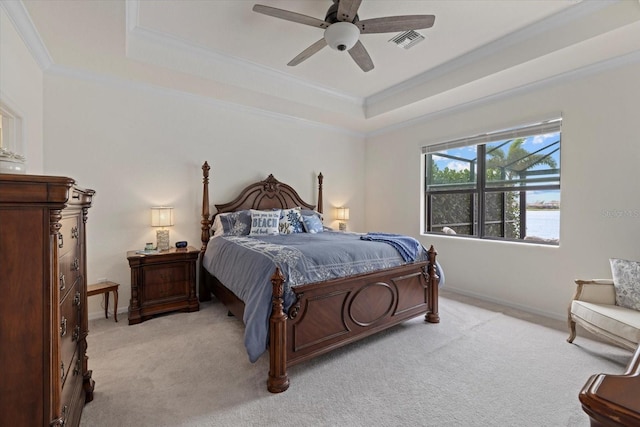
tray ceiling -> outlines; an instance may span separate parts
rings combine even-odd
[[[417,31],[427,39],[406,50],[388,41],[397,34],[362,34],[360,38],[376,66],[371,72],[363,73],[348,55],[326,48],[294,68],[286,65],[296,55],[322,37],[323,30],[251,12],[255,2],[323,19],[331,0],[202,1],[168,0],[22,0],[23,5],[50,57],[48,71],[83,76],[90,75],[178,92],[261,111],[365,134],[400,125],[410,120],[439,112],[591,66],[598,63],[638,52],[640,48],[640,3],[635,1],[518,0],[402,1],[364,0],[358,12],[361,19],[408,14],[432,14],[436,16],[435,25],[429,29]]]

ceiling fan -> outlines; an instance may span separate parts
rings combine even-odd
[[[253,11],[278,18],[315,27],[325,29],[324,37],[310,46],[290,61],[287,65],[294,66],[299,64],[328,45],[336,51],[347,51],[359,67],[365,72],[372,70],[374,66],[370,56],[364,46],[359,39],[360,34],[398,32],[428,28],[433,26],[435,19],[435,15],[415,15],[393,16],[361,20],[357,14],[362,0],[333,0],[334,4],[330,6],[324,20],[319,19],[298,13],[259,4],[254,5]]]

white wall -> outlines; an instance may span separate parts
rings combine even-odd
[[[0,97],[25,117],[25,147],[29,173],[61,174],[75,178],[79,184],[98,191],[88,221],[88,282],[105,278],[121,283],[121,307],[126,309],[130,295],[130,277],[125,253],[156,239],[149,222],[149,206],[168,203],[176,207],[176,224],[171,231],[172,241],[185,240],[196,247],[200,244],[201,164],[206,159],[211,165],[211,204],[229,201],[244,185],[272,174],[300,190],[302,196],[315,204],[316,190],[315,174],[321,170],[325,176],[325,223],[337,227],[331,206],[347,205],[352,209],[349,229],[399,232],[419,237],[425,245],[434,243],[447,273],[447,288],[560,318],[564,317],[575,277],[610,277],[608,257],[640,259],[640,247],[635,243],[640,226],[640,201],[635,174],[640,157],[637,129],[640,66],[636,63],[588,75],[562,79],[553,84],[430,117],[412,126],[367,138],[366,145],[362,137],[258,113],[204,99],[124,83],[97,76],[69,77],[58,71],[43,73],[0,6]],[[438,236],[420,236],[420,213],[421,189],[420,146],[528,122],[558,112],[563,114],[561,246],[555,247],[486,241]],[[91,301],[90,316],[100,316],[98,301]]]
[[[35,60],[11,22],[4,8],[0,6],[0,103],[9,108],[12,113],[22,118],[22,135],[23,139],[18,147],[7,147],[13,151],[26,157],[26,173],[41,174],[43,170],[43,73]]]
[[[337,227],[332,206],[346,205],[352,208],[351,228],[364,228],[364,138],[336,131],[257,113],[199,98],[92,76],[82,79],[47,73],[45,77],[45,173],[71,176],[82,186],[97,190],[88,221],[88,283],[103,278],[120,283],[120,306],[126,308],[130,298],[130,272],[125,252],[145,247],[145,242],[155,242],[155,232],[150,226],[150,206],[161,204],[175,206],[176,225],[170,229],[171,241],[187,240],[191,246],[200,247],[200,221],[202,189],[202,164],[206,159],[211,166],[210,201],[214,212],[213,204],[228,202],[249,183],[266,178],[269,173],[297,189],[307,202],[316,203],[318,172],[323,172],[325,224]],[[99,299],[90,302],[90,316],[100,315]]]
[[[436,115],[410,127],[371,137],[367,140],[366,228],[409,234],[420,238],[424,245],[434,244],[439,253],[438,257],[446,272],[446,288],[559,318],[565,318],[568,302],[575,288],[574,278],[610,278],[609,257],[640,260],[640,202],[637,172],[640,162],[640,141],[638,135],[638,100],[640,96],[640,66],[636,58],[635,63],[561,79],[551,84],[459,109],[446,114]],[[559,247],[500,242],[432,235],[420,236],[421,170],[420,146],[529,122],[535,119],[548,118],[558,111],[563,115],[561,158],[561,218]]]

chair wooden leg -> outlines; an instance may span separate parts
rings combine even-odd
[[[576,336],[576,325],[575,320],[574,322],[569,314],[568,322],[570,334],[571,335],[567,338],[567,342],[572,343]]]

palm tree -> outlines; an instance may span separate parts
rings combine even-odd
[[[525,138],[518,138],[513,140],[507,140],[494,147],[487,146],[486,179],[490,182],[502,182],[501,187],[515,187],[527,181],[527,176],[532,174],[532,169],[538,166],[548,166],[543,170],[538,170],[533,174],[554,174],[557,167],[557,162],[552,156],[559,148],[559,139],[533,152],[529,152],[521,146],[525,143]],[[486,199],[488,219],[493,219],[495,225],[499,225],[494,234],[515,238],[524,237],[520,232],[526,229],[525,219],[521,211],[526,208],[526,191],[516,191],[503,192],[488,194]],[[503,147],[509,145],[506,155]],[[491,234],[491,230],[486,231]],[[554,144],[557,148],[553,149]],[[494,218],[488,218],[494,215]]]
[[[487,147],[487,153],[489,157],[486,163],[487,171],[500,171],[497,177],[493,176],[494,179],[512,179],[515,174],[518,178],[525,172],[539,165],[545,165],[552,169],[557,169],[557,162],[551,156],[558,150],[556,149],[549,153],[539,154],[559,142],[556,141],[541,148],[532,153],[523,148],[522,146],[526,138],[518,138],[514,140],[507,140],[492,148]],[[506,156],[502,147],[508,144],[510,144]],[[489,175],[486,179],[491,179]]]

